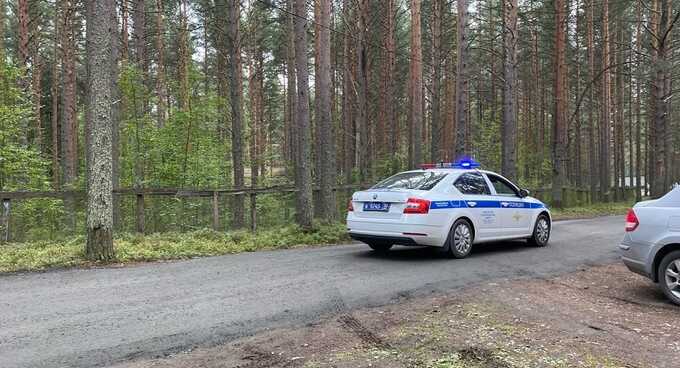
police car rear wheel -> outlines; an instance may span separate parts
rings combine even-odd
[[[458,259],[467,257],[471,250],[474,237],[474,233],[470,224],[467,220],[460,219],[455,222],[450,231],[447,243],[447,252],[449,256]]]
[[[384,253],[389,251],[392,247],[394,245],[387,243],[368,243],[369,247],[373,250],[380,253]]]
[[[528,243],[533,246],[542,247],[547,245],[549,240],[551,231],[550,220],[545,214],[541,214],[537,219],[532,237],[528,239]]]

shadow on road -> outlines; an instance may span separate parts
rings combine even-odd
[[[406,261],[410,262],[419,261],[451,261],[439,248],[414,246],[396,246],[387,253],[375,252],[366,246],[365,250],[355,253],[354,256],[358,258],[376,259],[380,259],[396,261]],[[500,253],[512,253],[527,250],[528,247],[525,241],[504,241],[500,242],[486,243],[474,245],[471,254],[468,258],[472,258]]]

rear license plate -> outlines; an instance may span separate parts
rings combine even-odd
[[[390,205],[389,203],[381,202],[365,202],[363,205],[363,211],[370,212],[389,212]]]

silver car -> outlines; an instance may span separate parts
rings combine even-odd
[[[677,187],[661,198],[637,203],[627,214],[625,228],[626,232],[623,241],[619,246],[623,262],[632,271],[645,276],[658,283],[666,296],[674,303],[680,305],[680,187]]]

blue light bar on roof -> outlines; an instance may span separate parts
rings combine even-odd
[[[472,169],[480,167],[480,164],[473,159],[469,157],[464,157],[453,163],[443,162],[434,164],[430,163],[431,164],[421,164],[420,167],[422,170],[440,168],[459,169]]]
[[[456,161],[453,165],[454,168],[463,169],[472,169],[480,167],[481,165],[469,156],[465,156]]]

